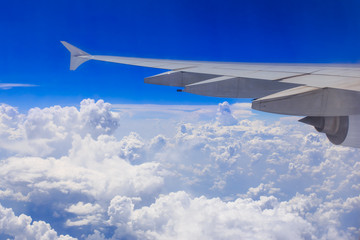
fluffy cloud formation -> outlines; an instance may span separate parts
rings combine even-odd
[[[219,104],[217,121],[218,121],[220,125],[225,126],[229,126],[237,124],[238,121],[235,118],[232,114],[231,111],[230,106],[228,102],[224,102]]]
[[[88,203],[84,204],[83,202],[78,202],[77,204],[73,204],[64,210],[66,211],[75,215],[76,215],[76,219],[74,220],[67,220],[66,223],[67,226],[80,226],[92,224],[96,225],[97,224],[101,223],[103,210],[99,204],[94,204]]]
[[[13,237],[17,240],[18,239],[23,239],[34,240],[39,239],[50,240],[55,239],[64,240],[68,240],[75,239],[67,235],[66,236],[62,235],[58,236],[55,230],[52,229],[49,224],[48,224],[43,221],[32,221],[31,217],[22,214],[19,216],[15,216],[14,212],[10,208],[5,208],[0,205],[0,234],[6,234]]]
[[[193,107],[165,107],[151,105],[151,116],[140,106],[132,108],[116,106],[122,112],[113,112],[111,104],[87,99],[81,102],[80,108],[57,106],[43,109],[33,108],[25,114],[21,114],[13,107],[3,104],[0,108],[0,201],[4,207],[16,206],[18,218],[11,209],[2,207],[1,211],[14,220],[4,229],[17,229],[21,218],[26,229],[41,229],[40,234],[50,234],[53,239],[72,236],[81,239],[187,239],[192,238],[229,239],[352,239],[359,235],[358,213],[360,209],[360,155],[358,150],[331,145],[326,138],[292,118],[264,119],[260,116],[253,117],[249,105],[240,103],[231,105],[226,102],[211,107],[207,106],[189,111]],[[169,113],[166,118],[152,120],[158,110],[163,115]],[[9,230],[4,230],[1,234],[22,237]],[[30,219],[47,219],[47,223]],[[165,134],[154,134],[154,128]],[[134,122],[150,125],[146,128]]]
[[[60,156],[65,153],[70,148],[73,137],[77,135],[83,137],[88,134],[94,138],[104,134],[110,135],[118,128],[119,122],[119,115],[110,111],[111,105],[101,100],[96,102],[90,99],[86,99],[81,102],[79,110],[74,107],[64,107],[56,106],[42,109],[36,108],[30,109],[26,115],[20,113],[13,107],[3,104],[0,107],[0,141],[4,154],[8,152],[19,155],[46,156]]]
[[[257,201],[249,199],[239,199],[229,202],[225,202],[218,198],[209,199],[203,196],[198,198],[191,198],[186,192],[178,192],[160,196],[150,207],[144,207],[140,209],[134,210],[131,202],[122,205],[122,209],[125,209],[126,215],[122,211],[118,211],[121,216],[127,216],[117,222],[127,222],[128,226],[138,239],[200,239],[204,238],[209,239],[277,239],[281,238],[286,239],[297,239],[308,238],[314,234],[314,229],[311,224],[298,215],[296,211],[292,212],[285,209],[293,207],[288,203],[278,204],[276,197],[263,197]],[[109,210],[115,206],[110,205]]]

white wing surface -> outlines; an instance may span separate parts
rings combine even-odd
[[[241,63],[211,62],[171,60],[91,55],[62,40],[62,44],[71,52],[70,70],[74,70],[87,60],[95,60],[170,70],[164,73],[146,78],[144,83],[183,87],[185,92],[207,96],[233,98],[254,98],[252,108],[261,111],[290,115],[309,116],[299,121],[315,126],[318,131],[326,133],[331,142],[348,146],[360,147],[360,123],[360,93],[360,66],[356,64],[341,65],[301,64]]]

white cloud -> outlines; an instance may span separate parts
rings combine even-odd
[[[29,195],[25,196],[20,192],[15,192],[11,189],[8,189],[4,190],[0,190],[0,199],[10,199],[18,201],[28,201],[29,199]]]
[[[264,120],[260,115],[254,120],[248,104],[233,104],[223,103],[216,106],[166,106],[162,108],[158,105],[146,106],[115,106],[120,112],[112,112],[113,106],[107,103],[87,99],[82,102],[80,108],[56,106],[42,109],[37,108],[31,109],[25,114],[21,114],[13,107],[3,104],[0,107],[0,199],[4,206],[14,206],[35,219],[42,219],[43,214],[27,210],[34,206],[52,212],[47,217],[58,232],[65,233],[69,231],[79,238],[98,239],[114,238],[165,239],[211,238],[233,239],[239,236],[255,239],[274,238],[308,239],[355,238],[359,227],[356,214],[360,209],[359,203],[360,189],[358,185],[360,178],[359,150],[331,145],[326,138],[307,126],[288,118]],[[155,119],[159,112],[163,119]]]
[[[220,125],[225,126],[227,126],[236,125],[238,121],[236,120],[232,114],[229,103],[228,102],[224,102],[219,104],[217,121],[218,121]]]
[[[86,215],[94,212],[98,212],[102,210],[101,209],[100,205],[96,204],[92,204],[88,203],[84,204],[83,202],[79,202],[76,204],[74,204],[65,209],[65,211],[79,215]]]
[[[146,163],[138,165],[132,165],[122,159],[115,157],[108,159],[104,159],[101,163],[89,162],[87,167],[81,167],[76,164],[77,160],[66,157],[60,159],[27,157],[28,158],[9,158],[1,163],[0,175],[4,177],[1,186],[5,188],[16,189],[20,194],[29,193],[30,200],[49,193],[55,189],[65,194],[72,194],[80,193],[99,200],[111,199],[116,193],[131,196],[143,195],[150,194],[157,191],[163,184],[163,178],[157,174],[158,168],[158,163]]]
[[[133,212],[134,206],[134,205],[131,198],[122,196],[115,196],[111,201],[108,210],[109,220],[110,224],[122,227],[122,226],[127,224],[130,219]]]
[[[101,223],[103,216],[103,211],[102,207],[98,204],[94,204],[88,203],[84,204],[83,202],[78,202],[77,204],[73,204],[64,210],[75,215],[77,215],[75,219],[69,219],[66,221],[66,225],[69,226],[79,226],[92,224],[95,225]]]
[[[53,239],[66,240],[75,239],[67,235],[62,235],[58,236],[56,231],[48,224],[43,221],[32,221],[32,217],[22,214],[19,216],[15,216],[14,212],[10,208],[5,208],[0,204],[0,233],[9,235],[15,238],[13,239],[25,239],[32,240],[41,239],[48,240]]]
[[[234,117],[238,119],[244,118],[248,118],[251,116],[256,115],[252,112],[251,107],[251,103],[236,103],[231,105],[231,110]]]
[[[250,187],[247,192],[246,194],[240,196],[254,198],[258,196],[259,196],[259,194],[267,195],[271,195],[275,193],[280,191],[280,189],[278,188],[274,188],[274,182],[270,182],[266,184],[262,183],[256,187]]]
[[[309,238],[314,234],[315,230],[310,223],[302,217],[295,211],[291,211],[291,203],[285,202],[280,205],[276,198],[272,197],[263,197],[257,201],[249,199],[238,199],[232,202],[225,202],[217,198],[209,199],[205,197],[191,198],[186,192],[177,192],[161,196],[151,206],[133,210],[133,206],[130,201],[126,204],[126,218],[122,218],[119,222],[127,222],[128,226],[139,239],[240,239],[300,239]]]
[[[97,230],[95,230],[93,234],[88,235],[86,239],[89,240],[106,240],[105,236],[103,235],[105,234],[103,234]]]
[[[79,111],[74,107],[63,107],[57,106],[41,109],[37,108],[33,108],[25,115],[18,113],[16,109],[4,104],[0,105],[0,136],[1,150],[7,153],[37,156],[61,156],[65,154],[71,146],[72,138],[77,135],[84,136],[88,134],[95,138],[103,134],[111,134],[118,128],[119,122],[119,115],[110,111],[111,105],[100,100],[96,102],[90,99],[86,99],[81,102]]]

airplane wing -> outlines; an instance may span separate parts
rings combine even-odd
[[[297,64],[237,63],[190,61],[153,59],[95,55],[91,55],[66,42],[60,42],[71,52],[70,70],[74,70],[87,60],[95,60],[162,69],[169,71],[144,79],[145,83],[171,86],[182,87],[184,92],[207,96],[231,98],[253,98],[252,108],[257,110],[274,113],[301,116],[307,116],[299,121],[313,126],[320,132],[324,132],[332,143],[360,148],[360,65],[354,64],[343,65]]]

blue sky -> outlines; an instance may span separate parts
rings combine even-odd
[[[359,1],[267,1],[263,0],[247,1],[85,1],[66,1],[8,1],[1,4],[0,26],[3,33],[0,40],[1,64],[0,81],[4,83],[25,83],[39,85],[32,88],[16,88],[1,92],[1,99],[5,102],[16,105],[25,109],[35,106],[41,106],[74,104],[87,97],[127,103],[167,103],[174,104],[185,103],[190,104],[199,103],[208,104],[222,101],[218,99],[176,93],[173,88],[143,84],[143,78],[162,72],[159,70],[90,61],[73,73],[69,71],[69,54],[59,41],[65,40],[90,53],[138,57],[222,61],[259,62],[314,62],[357,63],[360,55],[360,17],[357,10],[360,6]]]
[[[176,88],[143,84],[143,78],[159,73],[163,70],[92,61],[87,62],[74,71],[69,70],[69,53],[59,41],[66,41],[92,54],[171,59],[244,62],[329,63],[358,63],[360,59],[360,1],[315,0],[273,1],[258,0],[238,1],[22,1],[14,1],[0,3],[0,159],[0,238],[13,237],[20,239],[70,239],[99,240],[124,239],[358,239],[360,231],[360,150],[332,145],[323,134],[319,134],[311,127],[296,121],[300,118],[258,112],[251,109],[250,100],[212,98],[176,92]],[[37,86],[1,89],[4,83],[23,83]]]

